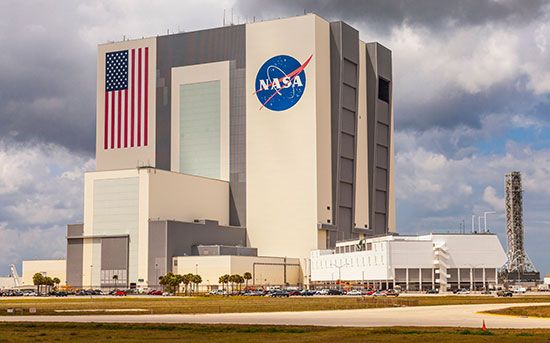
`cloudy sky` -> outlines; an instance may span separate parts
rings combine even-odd
[[[94,169],[96,45],[107,41],[146,36],[221,26],[224,9],[233,9],[235,23],[253,19],[262,20],[314,12],[330,20],[344,20],[359,30],[364,41],[378,41],[393,50],[395,86],[397,217],[398,231],[404,233],[423,233],[433,231],[457,231],[463,220],[469,229],[472,215],[494,210],[487,224],[506,243],[504,234],[503,179],[506,172],[519,169],[524,176],[526,244],[532,260],[542,273],[550,272],[550,259],[546,258],[550,236],[550,1],[475,0],[453,1],[428,0],[408,1],[315,1],[311,0],[199,1],[14,1],[0,1],[0,130],[0,274],[8,272],[8,264],[27,258],[59,258],[65,255],[65,224],[82,221],[83,171]]]

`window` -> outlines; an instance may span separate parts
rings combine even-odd
[[[379,78],[378,97],[378,99],[384,101],[384,102],[389,103],[390,86],[390,82],[389,81],[382,78]]]
[[[372,243],[367,243],[366,246],[366,250],[370,251],[371,249],[372,251]]]

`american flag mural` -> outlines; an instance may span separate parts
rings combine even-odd
[[[149,48],[145,47],[106,53],[104,117],[104,150],[148,146],[148,94]]]

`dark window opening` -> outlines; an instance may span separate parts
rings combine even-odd
[[[379,99],[387,103],[389,103],[390,83],[390,82],[382,78],[379,78],[378,96],[378,100]]]

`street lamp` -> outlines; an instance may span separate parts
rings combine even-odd
[[[350,264],[346,263],[341,265],[332,264],[332,267],[334,267],[338,268],[338,273],[339,287],[341,290],[341,268],[349,265]]]
[[[487,229],[487,214],[494,214],[497,212],[493,211],[487,211],[485,212],[484,213],[484,232],[488,232]]]

